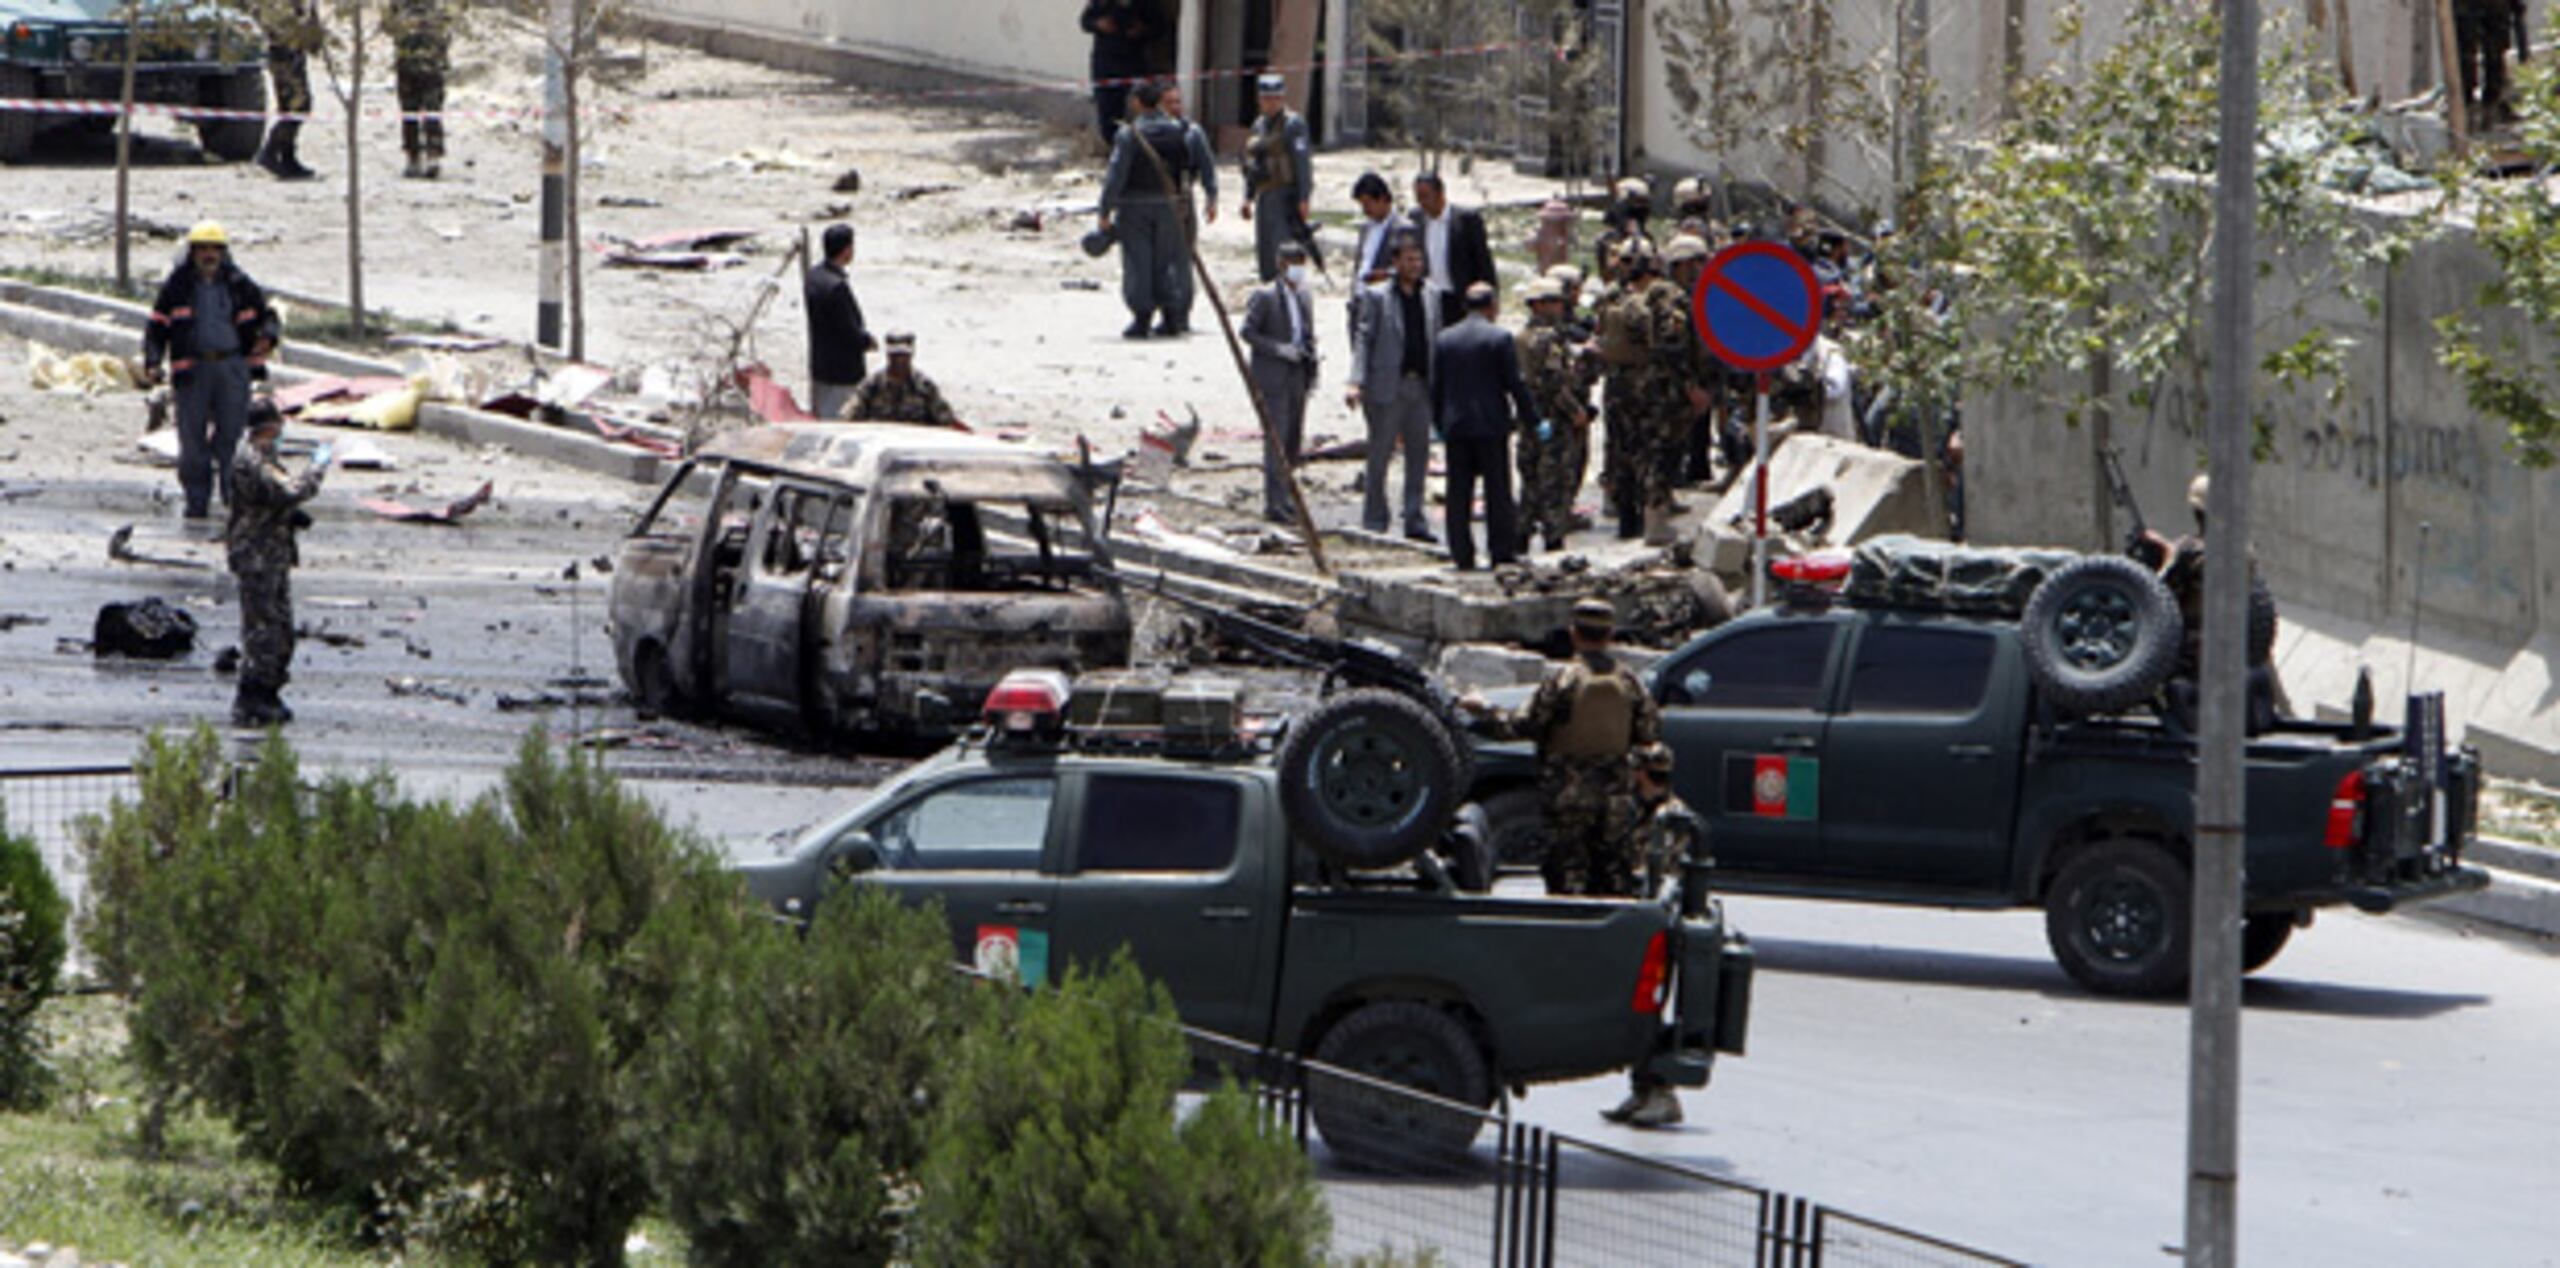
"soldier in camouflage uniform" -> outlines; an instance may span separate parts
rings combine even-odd
[[[1659,740],[1661,712],[1638,679],[1609,652],[1615,612],[1605,600],[1587,599],[1575,604],[1570,625],[1574,657],[1550,670],[1528,703],[1516,713],[1497,712],[1472,693],[1460,701],[1461,707],[1486,718],[1486,730],[1501,738],[1528,739],[1536,742],[1541,790],[1550,836],[1542,871],[1549,893],[1632,897],[1638,893],[1640,859],[1634,848],[1633,772],[1628,757],[1637,747]]]
[[[1619,284],[1619,252],[1630,241],[1652,242],[1648,227],[1650,216],[1650,188],[1643,179],[1630,177],[1618,182],[1614,190],[1615,201],[1609,225],[1595,240],[1595,276],[1605,287]]]
[[[317,175],[298,160],[298,135],[313,106],[307,66],[310,54],[321,49],[325,36],[314,0],[264,0],[255,10],[267,42],[268,75],[271,81],[274,117],[255,162],[281,180],[303,180]]]
[[[261,399],[250,409],[248,440],[234,451],[227,529],[228,563],[238,582],[242,615],[242,654],[233,709],[234,725],[254,727],[291,722],[293,715],[279,697],[288,680],[295,640],[289,576],[299,557],[294,533],[310,521],[301,506],[315,495],[331,461],[332,450],[324,445],[301,476],[290,475],[275,456],[283,421],[271,401]]]
[[[1633,755],[1634,839],[1647,871],[1643,895],[1653,895],[1665,879],[1680,878],[1683,862],[1711,863],[1710,837],[1705,821],[1672,792],[1673,751],[1659,741],[1639,747]],[[1614,1123],[1647,1128],[1669,1127],[1683,1121],[1682,1108],[1670,1084],[1651,1076],[1641,1063],[1631,1073],[1631,1094],[1620,1105],[1602,1112],[1604,1118]],[[1699,910],[1704,899],[1697,897],[1698,907],[1684,897],[1683,911]]]
[[[443,117],[450,44],[449,18],[444,6],[452,0],[393,0],[385,22],[394,39],[395,77],[407,178],[437,180],[445,152]]]
[[[850,421],[899,422],[957,428],[961,424],[934,382],[913,367],[915,337],[911,332],[894,331],[883,340],[887,358],[886,367],[871,374],[856,388],[847,416]]]
[[[1713,478],[1711,455],[1716,435],[1718,406],[1724,381],[1721,362],[1706,350],[1703,342],[1693,337],[1685,341],[1684,423],[1677,429],[1669,459],[1673,481],[1682,485],[1702,484]],[[1708,238],[1684,232],[1671,238],[1662,255],[1671,281],[1683,297],[1693,296],[1713,251]]]
[[[1620,248],[1618,287],[1601,309],[1599,342],[1608,370],[1603,397],[1607,423],[1603,476],[1623,539],[1643,536],[1659,545],[1668,540],[1677,452],[1692,406],[1688,398],[1694,367],[1688,297],[1661,275],[1660,261],[1649,241],[1634,240]]]
[[[1537,419],[1519,441],[1517,457],[1520,478],[1523,554],[1534,537],[1541,537],[1550,552],[1564,549],[1572,515],[1572,505],[1587,459],[1587,429],[1591,420],[1575,348],[1563,324],[1564,290],[1552,277],[1541,277],[1530,282],[1522,293],[1531,314],[1530,324],[1515,337],[1523,378],[1538,411]]]

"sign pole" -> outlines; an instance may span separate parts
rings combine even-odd
[[[1753,551],[1752,604],[1755,609],[1765,606],[1768,569],[1768,524],[1770,375],[1763,371],[1756,376],[1754,437],[1755,473],[1752,501],[1755,517],[1755,537]]]

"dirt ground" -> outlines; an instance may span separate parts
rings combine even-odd
[[[585,145],[582,230],[590,242],[712,226],[756,228],[742,266],[697,274],[602,268],[588,255],[588,357],[633,379],[652,365],[681,371],[726,342],[717,331],[744,315],[797,236],[842,218],[857,226],[856,290],[872,325],[917,333],[920,364],[972,424],[1063,446],[1084,435],[1104,454],[1128,450],[1158,414],[1203,416],[1203,463],[1258,461],[1252,410],[1203,296],[1189,339],[1124,342],[1116,255],[1090,260],[1075,245],[1096,199],[1103,162],[1088,132],[1047,126],[960,100],[867,94],[808,77],[656,45],[616,44],[639,68],[589,91],[601,113]],[[540,147],[537,121],[510,113],[539,102],[539,40],[519,19],[483,11],[457,51],[449,159],[440,182],[403,181],[390,88],[380,61],[363,97],[365,292],[371,307],[522,341],[534,331]],[[176,230],[203,217],[224,222],[254,277],[292,290],[342,299],[347,293],[344,189],[345,114],[320,78],[321,106],[301,148],[322,179],[282,184],[251,165],[208,164],[175,123],[152,120],[132,182],[135,213]],[[0,264],[99,274],[112,272],[113,139],[55,133],[29,164],[0,170]],[[1309,411],[1310,442],[1356,437],[1362,428],[1338,391],[1347,342],[1339,282],[1318,291],[1325,381]],[[1222,205],[1202,244],[1236,313],[1252,283],[1251,228],[1236,214],[1242,186],[1232,161],[1219,172]],[[805,329],[796,277],[789,277],[753,333],[752,352],[804,395]],[[1317,219],[1340,224],[1354,214],[1348,187],[1362,169],[1377,168],[1403,191],[1416,162],[1408,153],[1320,153]],[[1458,202],[1501,203],[1545,196],[1553,186],[1498,163],[1448,175]],[[1525,276],[1526,211],[1497,217],[1494,231],[1511,280]],[[1247,498],[1256,473],[1244,469],[1184,488],[1211,503]],[[138,242],[136,273],[156,279],[175,257],[173,242]],[[1326,522],[1339,522],[1353,465],[1327,469]],[[1023,210],[1044,212],[1037,232],[1006,227]],[[831,192],[848,169],[861,173],[858,193]],[[1331,234],[1338,259],[1350,238]]]

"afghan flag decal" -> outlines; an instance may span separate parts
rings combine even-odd
[[[1818,818],[1819,759],[1779,754],[1726,754],[1724,805],[1726,813],[1784,820],[1812,820]]]

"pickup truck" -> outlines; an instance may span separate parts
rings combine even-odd
[[[905,772],[841,816],[807,831],[778,859],[739,866],[750,893],[786,917],[805,918],[836,883],[881,886],[914,903],[941,905],[959,961],[1037,986],[1072,965],[1098,965],[1123,946],[1167,990],[1185,1024],[1255,1046],[1276,1048],[1480,1108],[1507,1091],[1645,1065],[1675,1086],[1704,1086],[1715,1054],[1743,1051],[1753,956],[1703,891],[1703,867],[1649,902],[1462,894],[1427,855],[1413,868],[1356,879],[1330,872],[1294,837],[1266,742],[1176,752],[979,732]],[[1482,1124],[1479,1116],[1393,1110],[1319,1077],[1310,1086],[1312,1117],[1332,1152],[1348,1164],[1379,1170],[1431,1170],[1466,1152]],[[1009,677],[990,698],[991,712],[1020,699]]]
[[[1675,791],[1710,823],[1717,887],[1734,892],[1962,908],[2042,907],[2052,954],[2076,981],[2101,994],[2159,995],[2183,991],[2189,968],[2194,739],[2170,721],[2138,713],[2068,718],[2042,698],[2015,620],[1813,601],[1768,608],[1713,629],[1655,663],[1646,676],[1676,758]],[[2377,913],[2487,884],[2486,874],[2460,862],[2474,829],[2481,774],[2476,753],[2444,747],[2440,698],[2418,697],[2416,731],[2279,719],[2247,742],[2244,967],[2263,968],[2317,909],[2344,904]],[[1527,862],[1543,846],[1532,755],[1520,744],[1478,744],[1472,795],[1489,810],[1503,862]]]
[[[192,119],[203,148],[218,158],[236,162],[253,157],[264,135],[267,94],[264,35],[236,9],[212,4],[145,3],[135,55],[136,102],[217,108],[233,114]],[[121,0],[0,0],[0,99],[117,102],[121,99],[123,61],[136,7]],[[60,125],[111,129],[116,117],[113,110],[45,113],[19,108],[0,111],[0,164],[24,160],[41,129]]]

